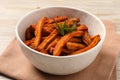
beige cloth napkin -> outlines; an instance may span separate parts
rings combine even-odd
[[[11,77],[16,79],[25,80],[116,80],[116,67],[115,67],[118,56],[118,55],[120,48],[120,35],[115,34],[115,30],[114,27],[115,27],[113,23],[109,21],[103,21],[106,27],[107,31],[107,35],[105,41],[101,50],[99,54],[93,63],[85,69],[77,73],[69,75],[63,76],[59,76],[47,74],[40,71],[35,68],[28,60],[23,54],[23,53],[20,48],[18,44],[17,43],[16,39],[13,39],[11,43],[8,46],[0,57],[0,73]]]

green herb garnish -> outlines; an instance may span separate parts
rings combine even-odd
[[[66,19],[64,22],[64,24],[58,24],[54,19],[55,23],[55,26],[57,30],[58,30],[61,35],[64,35],[73,31],[77,29],[76,28],[77,22],[74,22],[72,26],[70,28],[70,25],[66,23]]]

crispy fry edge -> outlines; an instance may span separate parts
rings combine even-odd
[[[35,37],[34,46],[36,47],[40,44],[42,31],[42,28],[46,20],[46,17],[42,17],[42,18],[38,23],[35,30]]]
[[[53,54],[55,56],[59,56],[61,52],[63,46],[67,43],[69,39],[75,36],[81,36],[83,33],[83,31],[74,31],[72,32],[67,34],[62,37],[58,42],[55,47],[55,51],[54,49]]]
[[[96,35],[90,45],[84,48],[74,52],[69,55],[78,54],[79,54],[88,50],[92,48],[97,45],[100,40],[100,35]]]

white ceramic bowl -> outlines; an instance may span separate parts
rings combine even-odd
[[[39,69],[40,70],[44,72],[51,73],[49,74],[61,75],[65,75],[74,73],[82,70],[92,63],[98,54],[100,50],[102,45],[105,38],[106,32],[104,25],[102,22],[102,21],[92,14],[84,10],[80,9],[78,11],[78,9],[62,7],[50,7],[48,8],[38,9],[31,12],[30,12],[23,17],[18,23],[16,27],[16,34],[18,41],[19,44],[22,49],[23,52],[33,65]],[[93,35],[100,34],[101,38],[101,41],[93,48],[87,51],[80,54],[68,56],[53,56],[44,54],[40,52],[34,50],[25,45],[23,42],[25,39],[25,31],[26,29],[29,25],[34,23],[38,21],[41,17],[45,16],[48,17],[53,17],[58,15],[67,15],[69,18],[74,17],[79,17],[80,19],[80,23],[83,23],[87,25],[89,29],[90,34]]]

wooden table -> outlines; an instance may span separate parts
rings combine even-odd
[[[39,6],[42,8],[42,7],[55,6],[67,6],[84,9],[94,14],[100,18],[101,19],[109,20],[113,21],[116,25],[116,32],[119,33],[120,33],[120,0],[0,0],[0,54],[3,51],[9,42],[15,35],[15,26],[18,21],[23,15]],[[117,79],[120,80],[120,55],[119,58],[117,68]],[[9,80],[9,79],[3,76],[0,76],[0,80]]]

